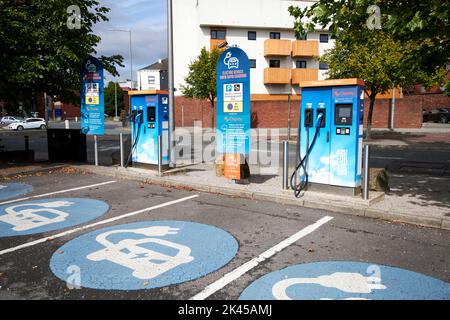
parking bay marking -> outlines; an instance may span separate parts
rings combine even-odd
[[[117,182],[118,181],[111,180],[113,181],[108,181],[100,183],[84,186],[68,189],[53,192],[37,195],[10,200],[2,202],[0,202],[0,205],[2,205],[16,202],[21,201],[23,201],[36,198],[44,197],[67,192],[76,191],[88,188],[101,186]]]
[[[61,237],[97,226],[105,224],[136,215],[147,211],[151,211],[157,209],[168,206],[185,201],[198,197],[199,195],[190,196],[171,201],[154,206],[135,211],[125,214],[108,219],[84,226],[72,229],[55,235],[44,238],[39,239],[14,247],[6,249],[0,251],[0,256],[9,253],[32,246],[59,238]]]
[[[189,300],[203,300],[207,298],[230,283],[237,279],[267,259],[291,245],[300,239],[313,232],[321,226],[333,219],[331,216],[326,216],[304,228],[261,254],[228,273],[221,278],[209,285],[202,291]]]

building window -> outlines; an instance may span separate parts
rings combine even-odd
[[[329,39],[329,35],[327,34],[320,34],[320,43],[328,43]]]
[[[224,40],[225,40],[226,36],[226,34],[225,30],[211,30],[211,39]]]
[[[148,84],[155,84],[155,76],[148,76]]]
[[[319,65],[319,69],[322,70],[327,70],[329,68],[327,63],[320,62]]]
[[[270,39],[280,39],[280,32],[270,32]]]
[[[256,59],[250,59],[249,62],[250,68],[256,68]]]
[[[256,40],[256,38],[257,34],[256,31],[248,31],[248,40]]]
[[[307,62],[304,60],[297,60],[296,63],[296,68],[307,68]]]
[[[272,68],[280,68],[280,60],[270,60],[269,63],[269,67]]]

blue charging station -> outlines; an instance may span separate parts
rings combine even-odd
[[[131,152],[128,158],[127,166],[131,159],[133,166],[146,165],[158,165],[158,136],[162,137],[162,141],[161,145],[162,151],[162,165],[169,165],[169,113],[168,92],[159,90],[146,90],[144,91],[130,91],[130,112],[131,134]]]
[[[302,93],[298,131],[296,171],[291,176],[291,187],[298,198],[302,191],[311,188],[315,190],[335,191],[339,193],[350,193],[356,196],[361,190],[364,99],[364,81],[359,79],[340,79],[338,80],[308,81],[300,82]]]

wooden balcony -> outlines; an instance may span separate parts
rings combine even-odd
[[[264,71],[264,84],[290,84],[291,76],[291,69],[285,68],[265,68]]]
[[[319,56],[319,41],[315,40],[297,40],[292,42],[292,57],[308,57]]]
[[[265,57],[270,56],[290,56],[291,52],[291,42],[290,40],[270,39],[266,39],[264,43],[264,55]]]
[[[214,39],[210,39],[210,51],[213,51],[216,47],[217,49],[219,45],[225,41],[227,40]],[[221,49],[218,50],[224,51],[227,48],[225,47]]]
[[[302,81],[317,81],[318,79],[318,69],[300,68],[296,68],[298,69],[292,69],[291,72],[292,85],[297,85]]]

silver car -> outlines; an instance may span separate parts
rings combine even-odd
[[[4,126],[8,125],[15,122],[19,122],[24,120],[23,118],[14,116],[5,116],[0,119],[0,124]]]

